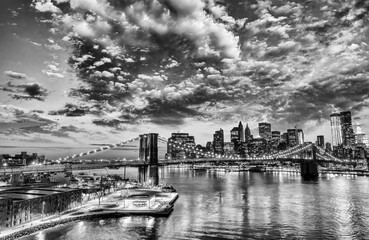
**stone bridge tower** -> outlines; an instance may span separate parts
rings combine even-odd
[[[139,158],[141,161],[145,161],[147,164],[152,165],[157,165],[158,163],[158,134],[156,133],[148,133],[150,134],[145,134],[138,136],[140,137],[139,142],[140,143],[139,148]]]

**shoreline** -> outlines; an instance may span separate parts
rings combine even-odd
[[[57,216],[51,216],[50,219],[38,220],[31,222],[25,224],[25,225],[10,229],[7,229],[0,233],[0,240],[11,240],[16,239],[33,234],[35,232],[59,226],[65,224],[76,222],[83,220],[105,219],[108,218],[118,218],[126,216],[132,216],[136,215],[145,216],[153,216],[158,217],[169,216],[173,209],[174,202],[179,198],[178,193],[175,193],[174,196],[171,194],[170,198],[164,203],[159,204],[156,208],[150,209],[127,209],[116,207],[111,208],[103,204],[98,206],[94,204],[91,204],[84,206],[88,208],[88,206],[93,207],[93,209],[74,209],[74,211],[67,211]]]
[[[38,225],[28,227],[7,235],[0,237],[0,240],[11,240],[20,238],[25,236],[30,235],[38,231],[47,229],[62,225],[79,221],[84,220],[92,220],[97,218],[98,217],[103,219],[106,218],[116,218],[126,216],[130,214],[119,212],[100,212],[98,213],[92,213],[87,215],[79,216],[69,216],[68,218],[52,220],[48,222],[37,224]]]

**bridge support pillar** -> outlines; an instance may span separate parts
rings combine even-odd
[[[138,180],[140,183],[147,183],[153,186],[154,186],[158,185],[159,181],[159,170],[157,165],[152,165],[150,166],[140,166],[138,169],[139,173]]]
[[[301,176],[302,176],[304,180],[315,180],[317,179],[319,175],[318,170],[318,165],[316,157],[316,148],[314,144],[312,147],[312,152],[313,160],[302,160],[301,165]]]
[[[319,175],[318,170],[318,166],[317,162],[309,160],[302,160],[301,165],[301,176],[302,176],[304,180],[313,180],[317,179]]]

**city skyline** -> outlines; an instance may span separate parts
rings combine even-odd
[[[258,122],[272,123],[272,131],[278,130],[282,133],[295,127],[304,130],[305,141],[316,142],[316,135],[324,135],[325,142],[332,142],[330,120],[330,113],[346,111],[352,111],[352,124],[360,123],[364,132],[369,132],[369,126],[366,121],[369,111],[367,104],[369,86],[366,54],[368,50],[367,3],[361,1],[325,2],[320,3],[288,1],[282,4],[278,1],[226,1],[222,2],[193,0],[189,1],[172,1],[118,2],[103,0],[86,1],[82,0],[25,0],[3,0],[0,12],[0,52],[3,57],[0,61],[0,117],[0,140],[4,145],[31,146],[81,146],[96,143],[114,143],[149,132],[158,132],[165,137],[180,130],[194,135],[197,143],[204,144],[212,139],[212,134],[221,127],[224,131],[224,139],[228,140],[230,131],[239,121],[250,126],[251,134],[258,135]]]

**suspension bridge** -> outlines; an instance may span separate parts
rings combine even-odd
[[[134,167],[157,166],[176,164],[224,163],[233,164],[264,165],[271,165],[285,162],[290,163],[301,163],[301,174],[307,178],[312,178],[317,176],[318,172],[318,165],[330,164],[335,164],[347,166],[357,166],[357,161],[346,160],[337,158],[328,152],[312,143],[306,143],[301,145],[297,145],[284,151],[272,154],[267,154],[262,156],[244,157],[234,154],[218,154],[191,146],[177,141],[173,141],[161,136],[156,133],[148,133],[119,143],[106,145],[89,151],[64,157],[53,161],[54,165],[47,166],[43,165],[39,166],[29,166],[18,168],[11,168],[3,169],[4,174],[15,174],[21,172],[52,172],[73,170],[94,169],[109,167]],[[115,148],[124,146],[137,141],[139,141],[138,157],[137,160],[109,162],[99,162],[97,161],[92,164],[81,164],[79,160],[86,156],[95,154]],[[158,159],[158,142],[166,144],[171,147],[191,154],[195,158],[169,159]]]

